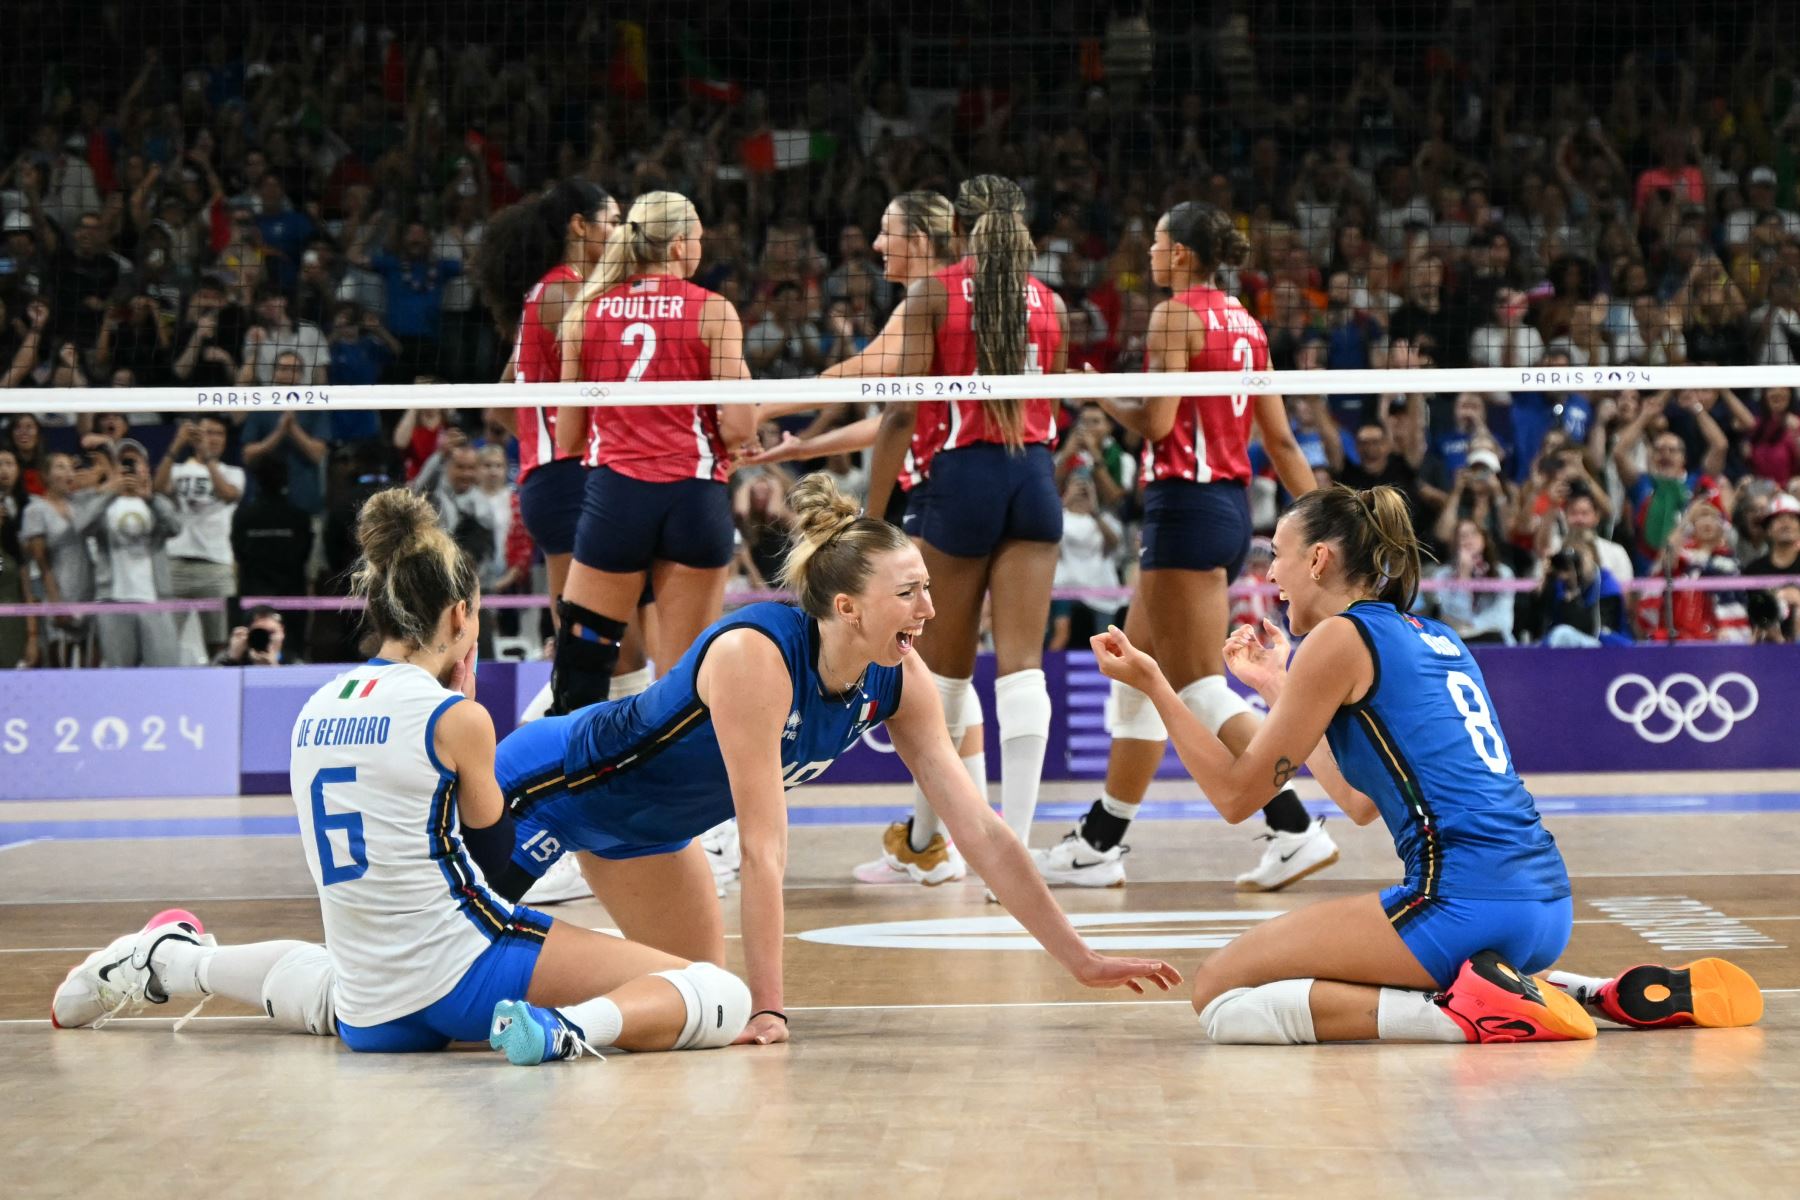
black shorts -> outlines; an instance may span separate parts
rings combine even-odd
[[[997,443],[980,443],[936,454],[932,460],[929,492],[921,506],[916,493],[912,506],[923,508],[916,534],[936,550],[957,557],[976,558],[989,557],[1005,541],[1061,542],[1064,514],[1054,478],[1054,459],[1045,445],[1030,445],[1018,454]]]
[[[917,537],[926,502],[925,491],[927,481],[921,481],[909,491],[896,484],[889,497],[883,517],[886,522],[899,527],[910,537]]]
[[[539,466],[528,475],[519,492],[520,517],[527,532],[545,555],[568,554],[574,550],[577,529],[583,505],[586,469],[579,458],[562,458]]]
[[[643,482],[603,466],[588,471],[574,550],[576,562],[609,573],[648,572],[656,561],[668,561],[700,570],[728,567],[734,552],[734,526],[728,490],[724,483],[697,479],[668,482]]]
[[[1234,480],[1200,483],[1179,479],[1154,481],[1145,488],[1140,567],[1144,569],[1225,570],[1228,581],[1235,579],[1245,564],[1253,531],[1247,487]]]

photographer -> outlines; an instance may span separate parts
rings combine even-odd
[[[135,439],[123,439],[112,449],[116,471],[101,489],[103,501],[85,510],[81,532],[95,539],[110,570],[99,599],[123,603],[153,602],[169,596],[169,565],[164,546],[181,531],[180,517],[173,503],[153,489],[147,449]],[[165,612],[102,615],[97,622],[103,663],[112,666],[180,666],[179,639],[173,615]]]
[[[252,665],[285,665],[291,661],[284,657],[285,624],[280,613],[270,607],[259,605],[248,611],[248,624],[233,628],[227,646],[212,658],[213,665],[247,666]]]
[[[1439,545],[1454,546],[1456,528],[1460,522],[1471,521],[1498,545],[1502,543],[1510,522],[1512,503],[1507,484],[1500,472],[1500,458],[1497,445],[1486,440],[1475,440],[1465,462],[1455,473],[1450,493],[1432,532]]]
[[[1537,613],[1533,632],[1548,647],[1592,647],[1629,641],[1622,592],[1616,578],[1597,564],[1592,535],[1584,530],[1571,531],[1565,546],[1549,560],[1547,573],[1536,596]]]
[[[1135,463],[1115,439],[1111,420],[1098,404],[1084,404],[1070,432],[1057,452],[1054,461],[1055,477],[1059,487],[1074,473],[1087,473],[1091,479],[1097,505],[1102,511],[1114,511],[1135,482]]]
[[[173,598],[228,598],[236,593],[237,571],[231,543],[232,518],[247,481],[243,469],[221,463],[228,441],[229,425],[221,415],[204,415],[196,421],[184,421],[155,474],[155,491],[173,499],[182,521],[182,531],[168,543],[170,586],[167,595]],[[225,619],[223,609],[197,614],[207,654],[216,654],[225,641]]]

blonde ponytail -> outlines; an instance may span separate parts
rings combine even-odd
[[[578,367],[587,314],[596,300],[634,275],[646,273],[669,262],[673,245],[689,236],[699,220],[690,200],[676,192],[656,191],[637,197],[626,216],[609,234],[599,259],[564,318],[559,337],[565,383],[578,378]]]

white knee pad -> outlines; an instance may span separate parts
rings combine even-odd
[[[951,678],[934,674],[932,677],[939,693],[952,743],[957,743],[969,726],[967,715],[970,707],[968,701],[973,690],[971,678]],[[979,712],[978,701],[974,711]]]
[[[1041,669],[1027,669],[1000,676],[995,683],[995,709],[1000,739],[1004,741],[1022,737],[1047,738],[1050,728],[1052,709],[1044,673]]]
[[[265,978],[262,987],[262,1003],[265,1011],[281,1029],[323,1036],[334,1036],[336,1032],[334,1009],[334,969],[329,953],[323,946],[308,946],[292,951],[277,961]]]
[[[1250,705],[1231,689],[1223,676],[1214,675],[1201,678],[1181,689],[1179,696],[1184,706],[1197,717],[1215,734],[1235,716],[1253,711]]]
[[[1151,741],[1167,741],[1167,730],[1159,714],[1144,693],[1121,682],[1113,681],[1105,710],[1105,725],[1112,738]]]
[[[1200,1022],[1209,1039],[1218,1044],[1285,1045],[1314,1044],[1316,1039],[1310,1008],[1310,991],[1314,981],[1308,978],[1277,981],[1254,988],[1239,988],[1228,991],[1213,999],[1200,1013]]]
[[[653,669],[647,666],[634,671],[612,676],[609,692],[609,699],[618,700],[641,694],[649,687],[654,680]]]
[[[748,987],[736,976],[711,963],[697,962],[679,970],[655,972],[676,986],[687,1006],[687,1018],[682,1032],[671,1049],[682,1050],[723,1047],[731,1044],[748,1023],[751,1010],[751,996]]]

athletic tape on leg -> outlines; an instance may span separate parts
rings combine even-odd
[[[1310,1008],[1310,996],[1313,980],[1309,978],[1276,981],[1256,988],[1233,989],[1215,998],[1200,1013],[1200,1022],[1210,1040],[1218,1044],[1291,1045],[1315,1043],[1316,1039]]]
[[[687,1016],[682,1033],[671,1048],[677,1050],[715,1048],[730,1045],[747,1024],[751,1011],[751,997],[748,987],[734,975],[710,963],[697,962],[679,970],[655,972],[676,986],[687,1006]]]
[[[1113,681],[1105,710],[1106,728],[1112,738],[1126,740],[1167,741],[1167,730],[1159,714],[1144,693],[1121,682]]]
[[[1223,676],[1213,675],[1201,678],[1181,689],[1179,696],[1184,706],[1197,717],[1215,734],[1234,717],[1253,711],[1250,705],[1231,689]]]

